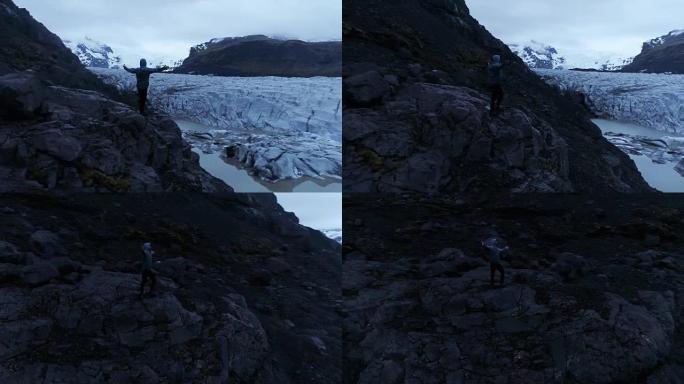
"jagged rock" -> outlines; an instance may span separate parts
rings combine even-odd
[[[678,258],[665,250],[679,246],[680,241],[671,238],[647,252],[639,252],[642,236],[588,231],[593,226],[615,224],[646,229],[670,226],[676,231],[683,227],[678,215],[667,215],[662,212],[682,205],[678,198],[662,201],[660,195],[648,201],[622,196],[580,198],[548,197],[530,202],[526,195],[482,201],[479,197],[454,208],[454,198],[403,197],[397,200],[358,195],[350,197],[350,209],[345,214],[348,232],[343,265],[344,350],[345,380],[351,382],[484,383],[573,382],[600,384],[631,382],[670,383],[680,370],[681,326],[678,322],[683,309],[681,269],[652,267],[662,260]],[[482,249],[476,241],[494,222],[497,232],[514,251],[503,263],[507,278],[504,285],[490,285],[490,269],[480,256]],[[431,232],[402,241],[412,230],[419,234],[424,222],[436,222],[451,230]],[[455,255],[478,260],[460,270],[453,263]],[[629,215],[631,206],[649,207],[648,214]],[[563,232],[563,240],[545,236],[549,228]],[[598,219],[592,208],[602,206],[609,214]],[[453,232],[458,232],[460,250],[446,248],[455,242]],[[353,226],[354,220],[365,220],[365,227]],[[543,246],[530,246],[529,239],[537,239]],[[663,208],[652,208],[653,201],[662,204]]]
[[[3,341],[0,345],[0,359],[5,360],[16,356],[28,350],[29,348],[37,346],[45,342],[49,335],[53,326],[53,322],[48,319],[33,319],[29,320],[20,320],[3,325],[0,329],[0,337]]]
[[[51,256],[62,251],[63,251],[62,242],[58,235],[50,231],[44,230],[38,230],[32,234],[30,239],[32,247],[36,252],[43,254],[47,256]]]
[[[363,179],[377,184],[378,190],[387,192],[414,191],[434,193],[453,188],[454,183],[465,189],[469,183],[489,183],[491,178],[486,172],[494,172],[515,191],[572,191],[568,173],[567,144],[551,127],[543,123],[535,124],[532,118],[520,110],[507,111],[498,119],[491,119],[484,108],[488,103],[486,96],[466,88],[425,84],[416,84],[401,91],[395,99],[387,102],[381,112],[366,109],[350,110],[346,113],[344,136],[350,147],[358,149],[347,152],[352,163],[365,169]],[[351,174],[351,181],[346,184],[355,190],[364,190],[368,184]],[[487,171],[483,172],[479,164],[486,164]],[[364,165],[371,156],[374,164]]]
[[[0,263],[22,264],[24,261],[24,255],[19,252],[15,246],[11,243],[4,241],[0,241]]]
[[[23,282],[31,286],[36,286],[44,284],[48,282],[55,277],[59,276],[59,271],[51,263],[47,262],[41,262],[41,263],[30,265],[23,268],[22,274],[22,278]]]
[[[570,253],[561,253],[556,259],[555,263],[550,268],[565,279],[570,280],[576,279],[583,276],[585,274],[587,267],[587,262],[582,256]]]
[[[427,258],[421,262],[421,273],[427,277],[435,277],[440,275],[458,272],[465,272],[484,265],[485,263],[481,260],[476,258],[468,257],[459,249],[450,249],[443,249],[440,253],[431,257]]]
[[[414,0],[393,4],[377,2],[370,5],[360,0],[351,0],[345,4],[343,39],[345,55],[343,78],[345,82],[343,136],[345,190],[350,192],[431,193],[496,191],[523,192],[579,192],[602,191],[638,192],[651,190],[630,158],[603,138],[599,129],[591,123],[589,111],[546,83],[526,67],[522,60],[471,16],[463,0],[433,1]],[[498,116],[488,116],[490,81],[484,68],[493,53],[500,54],[506,66],[504,111]],[[397,79],[391,87],[385,79]]]
[[[200,168],[197,157],[183,140],[177,126],[167,118],[152,116],[145,118],[128,106],[111,100],[96,92],[48,85],[37,80],[36,74],[28,72],[0,76],[0,93],[10,99],[4,104],[5,114],[19,120],[11,126],[0,121],[0,138],[4,138],[0,149],[0,169],[11,169],[12,175],[7,177],[34,189],[36,183],[47,189],[62,189],[74,191],[135,191],[190,190],[210,192],[229,191],[227,187]],[[29,91],[30,100],[21,99]]]
[[[223,197],[199,194],[155,194],[111,195],[103,194],[55,196],[35,194],[29,198],[0,194],[0,206],[11,207],[22,214],[1,216],[1,248],[6,255],[25,255],[20,264],[0,263],[0,380],[3,384],[58,381],[81,383],[131,382],[248,382],[258,384],[296,382],[340,382],[339,310],[335,261],[339,258],[339,244],[297,224],[297,218],[284,212],[273,195]],[[155,243],[157,279],[156,288],[140,298],[140,245],[144,240]],[[58,234],[63,256],[21,253],[32,248],[30,234],[48,229]],[[269,275],[269,284],[263,287],[240,280],[263,268]],[[307,239],[310,252],[301,250],[295,243]],[[279,234],[279,227],[286,227],[286,234]],[[238,230],[226,232],[227,226]],[[318,347],[312,337],[320,340]]]
[[[365,106],[372,105],[381,101],[383,97],[391,91],[390,85],[378,71],[370,71],[365,73],[356,75],[348,78],[344,80],[344,92],[348,94],[348,101],[354,105]]]

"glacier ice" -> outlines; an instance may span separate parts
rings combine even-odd
[[[660,131],[678,134],[684,133],[684,90],[681,85],[684,81],[684,75],[647,74],[599,72],[586,72],[563,70],[544,70],[540,69],[534,71],[546,81],[563,89],[580,92],[585,95],[587,103],[594,112],[601,116],[616,120],[631,122]]]
[[[203,151],[219,151],[253,168],[256,174],[266,180],[275,181],[306,176],[317,178],[340,178],[342,165],[341,144],[341,78],[228,77],[170,74],[156,74],[151,77],[149,101],[153,106],[177,119],[186,120],[208,127],[183,134],[194,147],[202,147]],[[135,77],[124,71],[116,69],[89,68],[107,83],[125,91],[135,91]]]

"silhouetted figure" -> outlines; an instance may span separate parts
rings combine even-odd
[[[503,65],[501,61],[501,57],[498,55],[494,55],[488,65],[488,71],[490,79],[491,92],[490,115],[495,116],[499,114],[501,109],[501,105],[504,95],[502,83],[502,69]]]
[[[150,290],[151,294],[156,284],[156,272],[152,269],[154,252],[151,243],[145,243],[143,246],[142,272],[140,290],[140,297],[142,298],[144,294],[144,288],[147,281],[149,280],[151,281]]]
[[[149,86],[149,79],[151,74],[156,73],[160,73],[170,68],[165,66],[154,68],[147,68],[147,63],[144,58],[140,60],[140,68],[129,68],[125,65],[122,67],[127,71],[136,75],[137,83],[139,112],[145,115],[145,108]]]
[[[502,285],[504,284],[504,280],[505,274],[503,266],[501,263],[501,259],[505,256],[509,249],[507,246],[500,246],[497,237],[491,237],[481,243],[485,248],[489,250],[490,256],[490,284],[494,286],[495,276],[495,272],[499,271],[501,276],[500,283]]]

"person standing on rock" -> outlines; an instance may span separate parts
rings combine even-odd
[[[150,291],[148,292],[152,293],[156,284],[156,272],[152,269],[154,252],[151,243],[144,243],[143,246],[142,272],[140,290],[140,298],[142,298],[144,294],[144,288],[147,280],[151,280]]]
[[[504,95],[502,83],[502,68],[503,66],[500,55],[493,55],[488,65],[487,69],[489,74],[491,90],[490,115],[495,116],[499,114],[501,109],[501,105]]]
[[[155,68],[148,68],[147,65],[146,59],[142,58],[140,61],[140,68],[128,68],[125,64],[123,67],[126,71],[136,75],[138,96],[138,100],[139,110],[141,114],[145,114],[145,108],[149,86],[149,79],[151,74],[156,73],[160,73],[170,68],[167,65]]]
[[[509,249],[507,246],[500,247],[497,237],[491,237],[481,243],[485,248],[489,250],[490,256],[490,283],[493,287],[495,280],[495,272],[498,270],[501,276],[500,281],[500,285],[504,285],[504,279],[505,275],[504,268],[501,262],[501,258],[505,256]]]

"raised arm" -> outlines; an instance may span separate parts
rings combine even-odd
[[[156,71],[160,73],[165,71],[169,69],[170,68],[166,65],[165,65],[161,67],[158,67]]]
[[[123,69],[130,73],[135,73],[135,71],[129,68],[124,64],[123,67]]]

